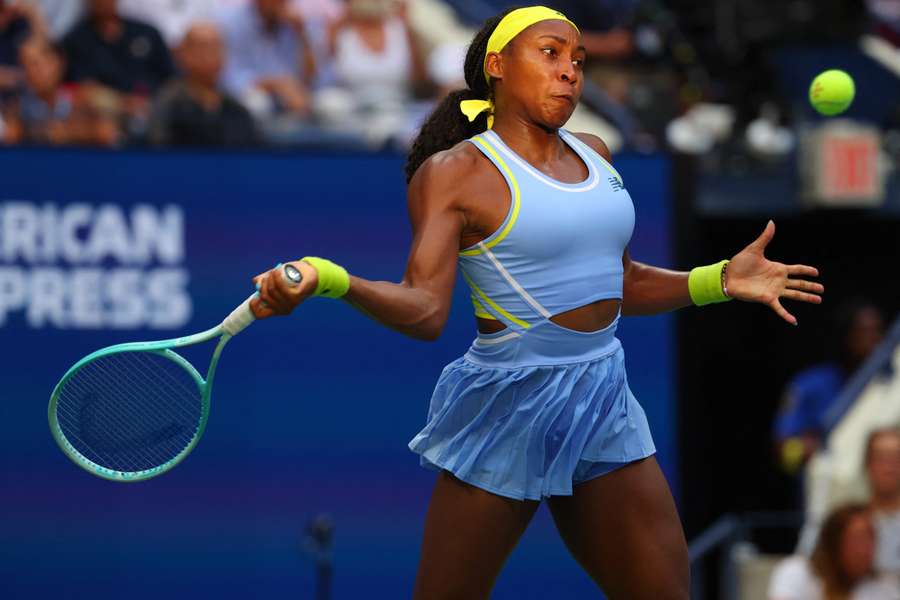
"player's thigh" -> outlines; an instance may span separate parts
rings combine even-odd
[[[415,585],[414,600],[474,600],[487,599],[494,582],[502,566],[529,523],[539,505],[537,501],[517,501],[495,495],[465,483],[443,470],[438,477],[427,513],[420,561]]]
[[[686,542],[676,507],[667,483],[655,459],[650,457],[575,486],[572,496],[553,496],[548,503],[557,526],[568,548],[576,559],[612,600],[687,600],[689,596],[689,562]]]

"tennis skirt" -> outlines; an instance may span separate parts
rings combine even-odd
[[[479,334],[466,354],[444,368],[432,396],[425,428],[408,444],[425,467],[446,470],[463,481],[498,495],[520,500],[536,500],[555,495],[571,495],[574,485],[656,453],[645,413],[628,387],[622,345],[614,335],[618,319],[607,328],[591,333],[572,331],[547,320],[522,331],[505,330],[494,334]]]

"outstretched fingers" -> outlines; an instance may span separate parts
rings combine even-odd
[[[823,301],[819,295],[807,293],[795,290],[787,289],[781,295],[782,298],[815,304],[819,304]]]
[[[824,286],[820,283],[797,279],[788,279],[785,288],[816,294],[820,294],[824,293]]]
[[[815,267],[804,265],[787,265],[788,275],[792,276],[811,277],[815,278],[819,276],[819,272]]]
[[[798,323],[797,319],[783,307],[779,300],[777,298],[768,304],[768,305],[775,313],[787,322],[793,325],[797,325]]]

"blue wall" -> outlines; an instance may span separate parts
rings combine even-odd
[[[430,390],[443,365],[463,353],[474,333],[466,292],[458,285],[450,323],[439,343],[419,343],[380,327],[339,302],[313,300],[288,319],[257,323],[229,344],[220,363],[208,429],[196,451],[172,473],[146,483],[123,485],[100,480],[73,466],[54,445],[46,423],[46,403],[54,384],[75,359],[101,346],[123,341],[172,337],[213,326],[251,291],[250,277],[278,261],[308,254],[327,255],[368,279],[400,279],[409,241],[400,157],[275,154],[166,154],[11,150],[0,152],[0,579],[4,598],[75,597],[109,598],[208,597],[312,597],[313,566],[300,550],[300,532],[310,516],[327,511],[336,523],[334,598],[407,598],[414,577],[423,517],[435,474],[421,469],[405,445],[423,424]],[[671,317],[624,320],[621,329],[633,390],[646,409],[668,478],[677,490]],[[499,580],[494,598],[585,597],[596,593],[559,541],[543,508]],[[616,163],[636,203],[638,218],[632,257],[656,264],[669,264],[668,164],[663,158],[623,158]],[[186,352],[199,366],[206,363],[211,346]],[[146,221],[140,235],[133,228],[135,218]]]

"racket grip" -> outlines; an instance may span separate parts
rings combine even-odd
[[[231,336],[235,336],[256,320],[255,316],[250,307],[250,301],[258,295],[254,293],[235,309],[231,313],[221,324],[222,329]]]

